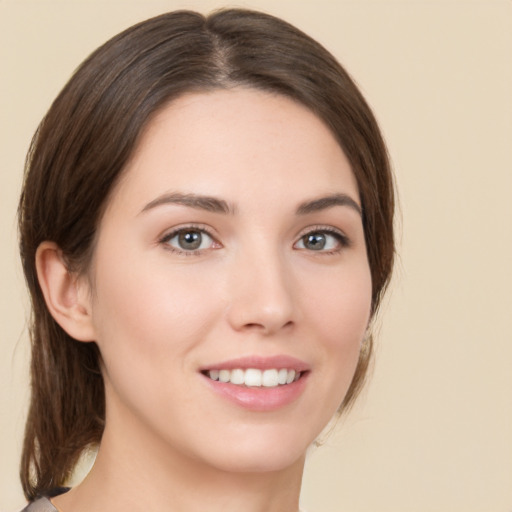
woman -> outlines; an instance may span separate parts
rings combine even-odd
[[[30,151],[20,206],[21,255],[33,303],[32,344],[32,398],[26,429],[21,475],[29,511],[142,510],[235,510],[297,511],[305,452],[335,412],[351,405],[364,379],[372,349],[370,325],[390,276],[393,259],[393,187],[385,147],[372,113],[348,75],[325,49],[295,28],[272,16],[244,10],[223,10],[206,17],[186,10],[165,14],[132,27],[100,47],[79,68],[53,104],[37,132]],[[95,465],[82,483],[71,490],[63,489],[83,449],[99,445]]]

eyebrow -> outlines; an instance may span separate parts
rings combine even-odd
[[[304,202],[299,205],[296,212],[299,215],[304,215],[324,210],[336,206],[346,206],[356,211],[362,217],[362,208],[357,202],[348,195],[339,193]]]
[[[173,193],[168,193],[160,196],[149,203],[144,207],[141,213],[162,205],[175,204],[215,213],[232,214],[235,212],[235,207],[224,200],[213,197],[193,194]]]
[[[164,194],[151,201],[142,209],[142,213],[162,205],[175,204],[215,213],[228,214],[234,214],[236,210],[235,206],[224,200],[211,196],[206,196],[188,193],[181,193],[176,192]],[[296,215],[305,215],[337,206],[346,206],[353,209],[362,217],[362,210],[358,203],[348,195],[339,193],[307,201],[300,204],[296,211]]]

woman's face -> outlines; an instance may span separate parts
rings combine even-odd
[[[298,461],[338,408],[351,382],[370,314],[371,284],[356,182],[346,157],[325,125],[305,107],[278,95],[242,88],[183,96],[162,110],[149,126],[110,201],[100,225],[92,266],[91,319],[103,359],[107,401],[106,439],[112,433],[132,444],[142,443],[166,457],[187,460],[229,471],[270,471],[284,468]]]

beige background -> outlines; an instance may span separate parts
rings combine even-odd
[[[312,453],[305,478],[303,505],[313,512],[357,511],[466,512],[512,511],[512,43],[512,1],[390,1],[337,1],[247,0],[235,5],[264,9],[287,19],[323,42],[353,74],[375,110],[387,138],[397,176],[402,211],[400,257],[392,296],[386,305],[373,378],[359,404],[324,447]],[[184,7],[207,10],[224,5],[218,1],[156,1],[0,0],[0,237],[0,511],[16,511],[24,502],[16,477],[28,393],[27,372],[26,296],[16,253],[15,211],[25,151],[36,125],[76,65],[101,42],[132,23],[167,10]]]

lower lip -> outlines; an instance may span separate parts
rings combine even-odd
[[[259,412],[274,411],[286,406],[297,400],[304,390],[310,372],[301,375],[300,379],[292,383],[273,387],[248,387],[215,381],[204,375],[201,375],[212,390],[233,403],[246,409]]]

